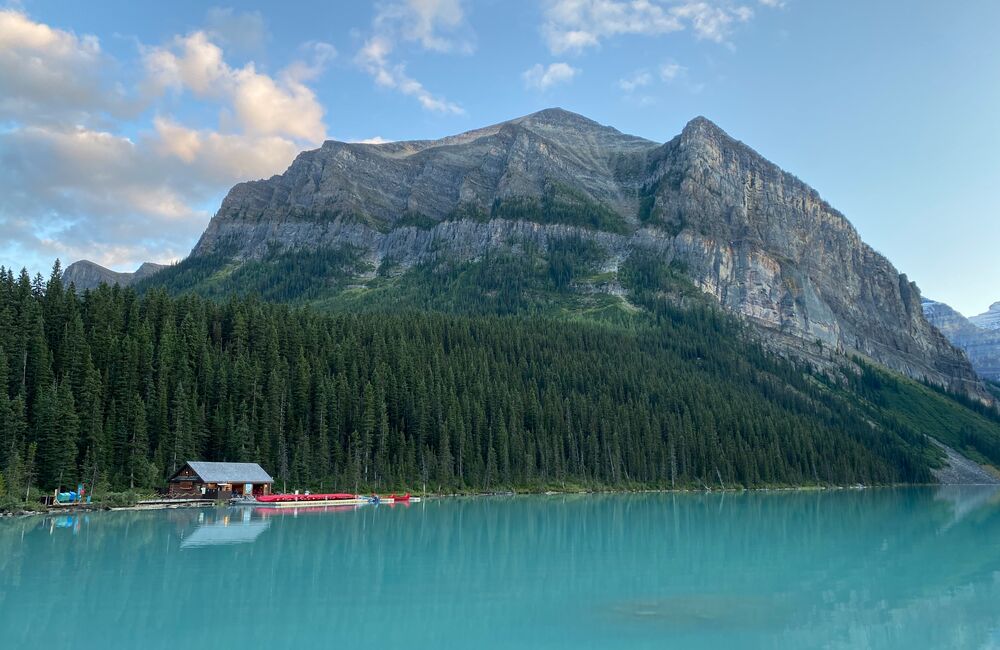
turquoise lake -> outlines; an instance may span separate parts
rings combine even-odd
[[[270,511],[241,508],[113,512],[0,520],[0,648],[720,648],[1000,648],[1000,492],[987,488],[949,487],[764,493],[535,496],[440,499],[404,506],[366,506],[343,511]]]

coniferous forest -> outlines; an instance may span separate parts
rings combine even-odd
[[[925,418],[904,418],[913,391],[955,427],[947,435],[974,456],[997,463],[998,422],[987,412],[977,412],[931,390],[868,368],[849,381],[821,377],[769,354],[742,333],[740,323],[712,308],[660,305],[646,317],[617,322],[483,314],[471,316],[424,311],[333,314],[233,297],[221,303],[192,295],[172,297],[160,288],[143,292],[104,286],[80,295],[62,283],[58,263],[49,279],[0,272],[0,465],[8,491],[30,485],[49,489],[82,481],[111,489],[156,488],[186,459],[258,461],[276,478],[278,488],[477,490],[559,487],[722,487],[794,484],[929,482],[940,455],[919,429]]]

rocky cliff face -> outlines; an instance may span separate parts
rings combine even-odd
[[[552,239],[577,236],[597,242],[605,251],[604,271],[614,271],[635,249],[648,249],[683,268],[698,287],[760,328],[777,347],[818,360],[833,353],[860,353],[907,375],[977,395],[984,395],[968,360],[923,318],[919,290],[887,260],[864,243],[850,223],[803,182],[774,165],[702,117],[691,121],[678,136],[663,145],[632,136],[558,108],[441,140],[372,145],[331,142],[298,157],[284,175],[234,186],[191,255],[218,255],[237,261],[263,257],[276,249],[355,246],[376,269],[388,260],[401,270],[442,255],[471,260],[492,249],[532,245],[544,250]]]
[[[965,351],[973,367],[981,377],[995,381],[1000,381],[1000,326],[991,329],[977,324],[984,322],[988,324],[994,322],[983,318],[991,312],[968,319],[947,305],[926,298],[921,305],[928,321],[938,329],[956,346]],[[991,311],[1000,305],[996,303],[991,307]]]
[[[149,262],[144,263],[134,272],[130,273],[116,272],[87,260],[80,260],[68,266],[63,273],[63,281],[65,285],[73,284],[78,291],[93,289],[102,284],[127,286],[142,279],[149,277],[166,266]]]

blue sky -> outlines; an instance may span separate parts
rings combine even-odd
[[[559,105],[630,133],[665,142],[695,115],[703,115],[810,184],[854,223],[864,238],[919,284],[925,294],[973,315],[1000,298],[1000,38],[1000,3],[989,0],[945,3],[796,0],[387,0],[383,2],[248,2],[233,6],[186,3],[23,1],[3,8],[0,23],[0,264],[46,272],[52,260],[88,258],[123,271],[145,260],[164,261],[186,256],[232,183],[281,172],[298,152],[332,138],[345,140],[434,138]]]

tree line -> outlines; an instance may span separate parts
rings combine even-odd
[[[787,362],[773,357],[742,334],[736,321],[710,308],[660,308],[653,322],[628,326],[535,316],[461,315],[428,312],[333,314],[231,296],[226,302],[103,286],[80,294],[62,283],[58,262],[48,280],[0,268],[0,466],[8,489],[29,484],[46,489],[88,481],[118,489],[159,487],[183,462],[194,459],[260,462],[286,488],[481,490],[558,486],[728,487],[773,484],[925,482],[934,457],[922,435],[904,426],[880,426],[848,405],[844,396]]]

